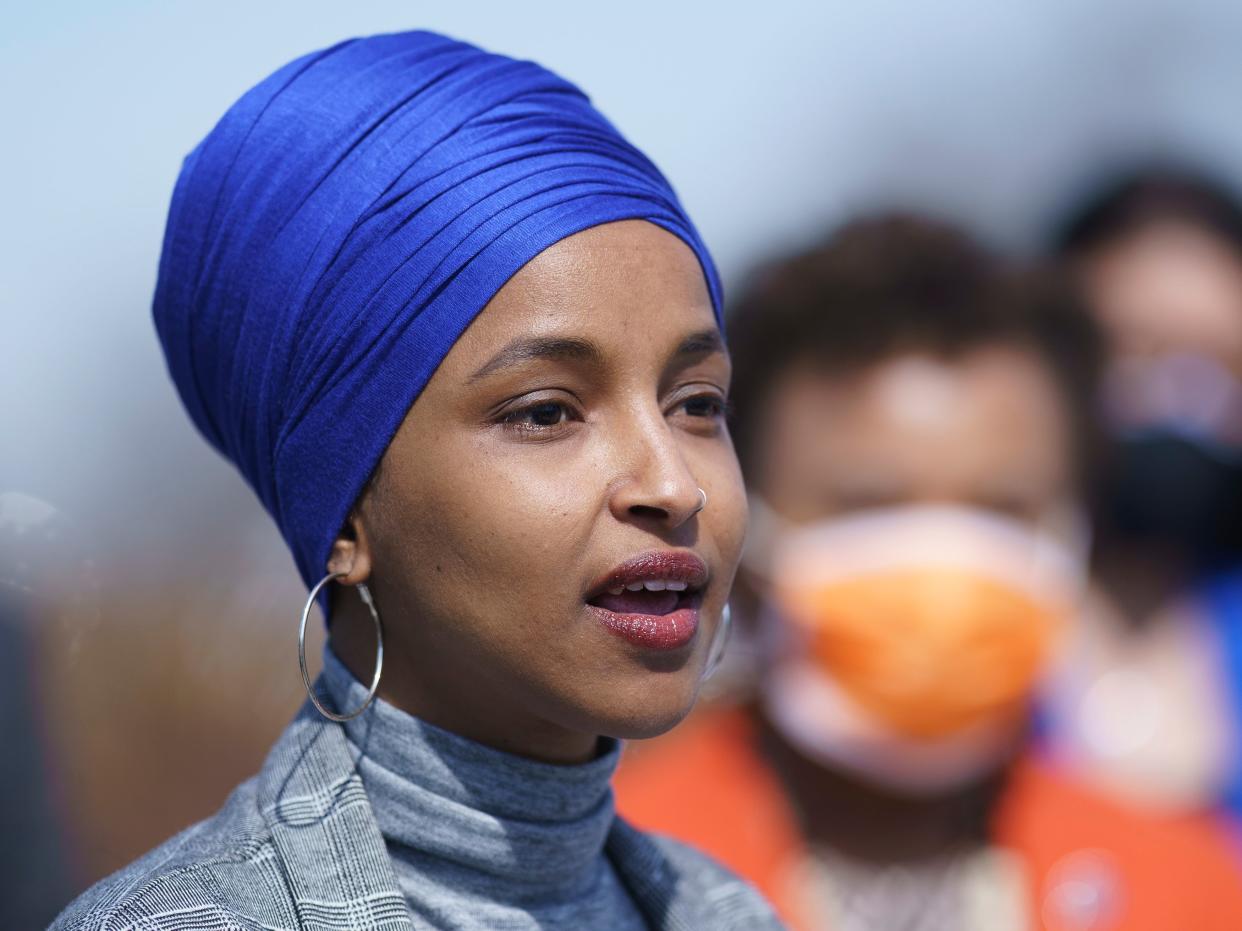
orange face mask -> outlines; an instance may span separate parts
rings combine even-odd
[[[1066,622],[1081,583],[1077,560],[1051,537],[1010,520],[966,509],[942,507],[893,508],[786,534],[772,555],[772,596],[779,613],[791,623],[803,664],[821,672],[864,716],[900,736],[918,742],[932,742],[976,729],[1020,719]]]

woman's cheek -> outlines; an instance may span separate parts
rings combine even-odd
[[[718,507],[714,515],[713,529],[722,558],[730,560],[735,564],[739,558],[745,535],[749,512],[743,478],[731,445],[714,461],[715,480],[713,487],[716,493]]]
[[[538,468],[515,468],[477,484],[470,511],[478,517],[476,555],[491,571],[511,576],[521,583],[544,579],[551,572],[559,572],[574,564],[573,555],[583,544],[583,528],[590,525],[583,502],[598,500],[598,493],[581,487],[572,472],[552,470],[542,465]]]

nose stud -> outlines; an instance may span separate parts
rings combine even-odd
[[[697,513],[705,508],[707,504],[707,495],[704,489],[700,487],[697,490],[701,500],[701,502],[698,506],[692,513],[692,515]]]

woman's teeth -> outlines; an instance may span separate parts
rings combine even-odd
[[[611,595],[618,595],[625,591],[638,591],[642,590],[653,591],[685,591],[688,587],[686,582],[661,580],[643,580],[616,587],[608,590]]]

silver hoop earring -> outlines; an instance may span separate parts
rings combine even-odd
[[[732,623],[730,605],[726,602],[722,610],[720,624],[713,638],[708,658],[700,681],[706,681],[716,672],[726,651],[731,635]]]
[[[373,678],[367,695],[360,707],[346,714],[339,714],[326,708],[317,697],[308,673],[305,650],[305,634],[309,613],[321,589],[334,579],[341,577],[346,573],[329,573],[312,588],[301,615],[298,640],[299,663],[305,688],[311,702],[324,717],[337,722],[346,722],[362,714],[371,703],[376,695],[381,676],[383,656],[383,636],[381,620],[370,592],[365,584],[359,583],[357,588],[373,619],[377,641],[377,651]]]
[[[699,505],[692,513],[692,515],[701,511],[707,506],[707,493],[700,486],[697,490],[702,502]]]

